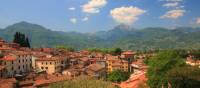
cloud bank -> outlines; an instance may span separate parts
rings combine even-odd
[[[131,6],[129,7],[122,7],[116,8],[110,11],[110,14],[115,21],[119,23],[126,24],[130,24],[134,23],[139,19],[138,16],[139,16],[146,12],[145,10],[135,7]]]

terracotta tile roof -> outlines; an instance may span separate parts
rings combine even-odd
[[[69,80],[71,79],[71,77],[63,75],[62,76],[48,75],[47,79],[43,78],[44,79],[38,79],[36,80],[34,85],[38,87],[40,86],[44,86],[57,82]]]
[[[136,75],[132,78],[131,78],[125,82],[122,82],[120,85],[121,88],[138,88],[138,87],[140,83],[144,83],[148,80],[147,79],[145,75],[145,72],[141,72],[141,73]]]
[[[12,55],[8,55],[4,56],[1,60],[10,61],[16,60],[18,58],[16,56]]]
[[[13,88],[15,86],[16,82],[17,82],[15,78],[9,78],[7,79],[0,79],[0,85],[1,83],[0,88]],[[2,86],[2,84],[3,84],[3,85]]]
[[[127,54],[131,55],[135,54],[135,52],[129,51],[125,51],[121,53],[123,54]]]
[[[98,71],[104,69],[101,65],[97,64],[92,64],[88,66],[87,69],[97,72]]]

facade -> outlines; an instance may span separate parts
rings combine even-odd
[[[120,59],[119,56],[108,56],[106,57],[107,61],[106,59],[107,68],[107,72],[109,73],[116,70],[120,70],[123,71],[128,72],[128,68],[129,64],[128,66],[128,61]]]
[[[106,69],[100,65],[98,64],[93,64],[89,65],[85,70],[85,73],[89,76],[99,78],[105,78],[106,76]]]
[[[32,56],[29,54],[20,54],[18,55],[10,54],[5,56],[3,57],[5,58],[0,59],[1,61],[1,66],[2,64],[5,68],[3,75],[7,77],[13,77],[18,74],[18,75],[22,75],[32,71]]]
[[[61,72],[61,60],[59,58],[53,57],[49,57],[51,58],[44,58],[36,59],[35,63],[36,61],[36,69],[38,69],[40,71],[46,71],[47,74],[51,74],[59,72]]]

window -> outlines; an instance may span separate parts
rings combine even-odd
[[[20,66],[18,66],[18,69],[20,69]]]
[[[41,69],[44,69],[44,67],[41,67]]]
[[[43,62],[42,63],[43,65]]]
[[[48,69],[48,67],[45,68]]]
[[[24,62],[24,58],[22,61]]]
[[[12,67],[11,70],[14,70],[14,67]]]
[[[14,63],[12,60],[12,65]]]
[[[19,62],[20,64],[20,59]]]
[[[49,63],[52,64],[52,62]]]
[[[4,65],[6,65],[6,62],[4,62]]]

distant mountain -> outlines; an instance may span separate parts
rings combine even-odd
[[[92,47],[94,43],[92,43],[89,38],[85,35],[80,33],[73,33],[71,32],[69,33],[57,31],[52,31],[43,27],[39,25],[29,23],[25,22],[20,22],[7,27],[1,31],[0,37],[2,37],[8,41],[12,41],[13,40],[13,36],[15,33],[16,32],[20,32],[25,34],[29,37],[31,42],[31,46],[36,47],[53,47],[57,45],[68,45],[74,47],[79,46],[79,48],[83,48],[87,47],[89,42],[91,42],[90,47],[91,45]]]
[[[30,38],[31,42],[31,46],[36,47],[53,47],[57,45],[65,45],[74,47],[78,49],[93,47],[119,47],[125,49],[132,49],[136,50],[141,49],[159,49],[157,48],[166,49],[191,49],[191,48],[195,49],[199,49],[200,47],[200,28],[184,27],[180,27],[175,29],[157,28],[159,27],[151,28],[139,29],[135,29],[125,25],[120,25],[115,27],[111,30],[107,31],[102,31],[94,33],[85,33],[69,32],[53,31],[45,28],[39,25],[25,22],[21,22],[9,26],[4,29],[0,30],[0,37],[1,37],[11,42],[13,38],[13,36],[15,32],[21,32],[25,34]]]

